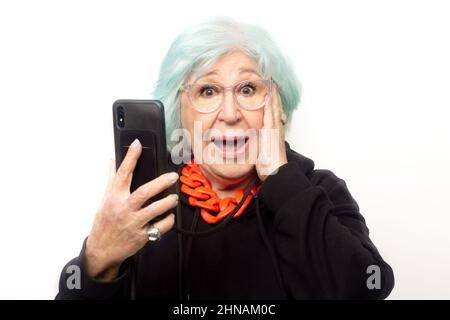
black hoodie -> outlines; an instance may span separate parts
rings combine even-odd
[[[112,282],[100,282],[90,278],[85,272],[85,243],[79,256],[68,263],[62,271],[57,299],[289,299],[382,299],[388,296],[394,285],[393,270],[382,258],[369,237],[369,232],[358,206],[348,190],[344,181],[328,170],[315,170],[313,161],[293,151],[286,142],[288,163],[279,168],[278,173],[270,176],[265,180],[245,211],[240,217],[231,219],[215,232],[203,237],[182,236],[173,230],[165,234],[159,242],[147,244],[134,259],[134,264],[130,258],[122,264],[118,278]],[[180,194],[181,219],[177,222],[186,230],[207,231],[214,227],[199,219],[198,211],[189,205],[185,194]],[[66,285],[72,273],[67,268],[72,265],[80,266],[81,273],[81,289]]]

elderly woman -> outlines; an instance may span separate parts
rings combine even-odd
[[[78,257],[69,262],[62,271],[57,299],[360,299],[381,299],[388,296],[394,285],[393,271],[382,258],[371,240],[364,220],[344,181],[328,170],[316,170],[312,160],[290,149],[284,138],[284,131],[299,100],[299,85],[290,63],[263,29],[226,18],[215,18],[187,30],[173,42],[162,65],[154,96],[166,105],[167,137],[172,137],[176,129],[183,128],[194,141],[189,141],[193,155],[180,164],[173,151],[170,163],[171,171],[143,185],[130,194],[130,184],[134,167],[143,149],[138,140],[134,142],[116,173],[112,164],[110,178],[91,231]],[[143,208],[142,203],[168,188],[174,193]],[[74,270],[80,270],[79,284],[73,283]],[[171,214],[156,222],[151,220],[173,210]],[[168,143],[172,150],[179,147],[172,140]],[[205,149],[215,154],[212,162]],[[206,140],[203,133],[209,130]],[[246,161],[234,161],[240,157]]]

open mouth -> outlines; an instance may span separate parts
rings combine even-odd
[[[219,152],[226,157],[233,157],[238,155],[244,152],[247,144],[250,138],[246,136],[218,136],[213,138],[212,136],[211,141]]]

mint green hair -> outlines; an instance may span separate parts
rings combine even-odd
[[[192,26],[179,35],[171,45],[160,67],[159,76],[153,91],[154,98],[162,101],[165,107],[166,129],[167,139],[169,147],[173,146],[170,137],[173,131],[180,127],[180,113],[181,101],[180,86],[193,74],[198,78],[210,68],[217,59],[229,52],[239,50],[255,60],[259,72],[262,77],[268,79],[272,78],[278,86],[284,110],[289,121],[300,100],[300,85],[291,62],[282,52],[267,32],[259,26],[243,23],[227,17],[214,17],[202,23]]]

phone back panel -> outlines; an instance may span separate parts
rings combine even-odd
[[[131,143],[137,138],[142,144],[142,153],[137,162],[129,192],[132,192],[140,186],[162,174],[167,172],[167,152],[165,132],[164,108],[161,102],[157,100],[117,100],[113,106],[114,130],[116,169],[118,169],[124,158]],[[144,206],[162,197],[162,194],[147,201]]]

